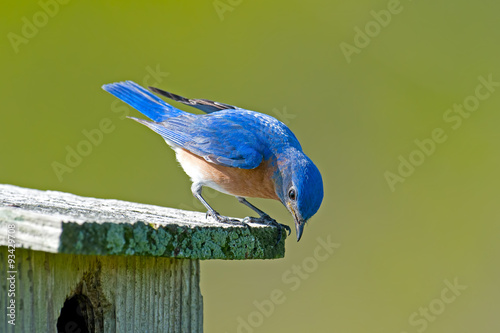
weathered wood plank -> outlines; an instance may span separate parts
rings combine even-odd
[[[12,300],[16,301],[15,326],[8,323],[9,316],[0,316],[0,332],[78,332],[80,328],[87,328],[89,332],[203,332],[203,302],[200,290],[200,259],[269,259],[283,257],[286,234],[283,229],[280,244],[275,244],[278,237],[277,228],[252,224],[251,228],[222,224],[205,219],[205,214],[115,200],[88,198],[60,192],[31,190],[9,185],[0,185],[0,268],[2,272],[15,271],[15,295],[8,295],[10,286],[8,278],[0,278],[0,306],[6,309]],[[15,239],[15,266],[8,267],[8,234]]]
[[[205,214],[201,213],[115,200],[89,198],[61,192],[27,189],[9,185],[0,185],[0,228],[6,228],[7,223],[16,222],[16,235],[18,247],[54,253],[101,255],[141,255],[193,259],[269,259],[283,257],[286,233],[283,229],[281,241],[277,244],[278,232],[276,227],[250,224],[251,228],[221,224],[206,218]],[[6,234],[2,232],[0,236],[0,245],[6,245]]]

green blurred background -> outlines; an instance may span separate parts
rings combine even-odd
[[[120,199],[201,211],[202,207],[191,197],[190,182],[161,138],[133,121],[122,119],[125,111],[135,116],[141,115],[100,89],[102,84],[123,80],[152,85],[190,97],[207,98],[270,114],[288,124],[323,174],[326,195],[320,211],[310,222],[299,244],[291,236],[286,243],[286,259],[263,261],[202,261],[202,284],[206,332],[500,332],[500,292],[499,283],[500,153],[500,86],[490,93],[455,131],[443,118],[446,110],[474,95],[481,76],[500,82],[500,3],[493,1],[403,1],[399,3],[383,1],[255,1],[223,0],[179,2],[97,1],[73,1],[44,9],[54,16],[49,17],[37,1],[4,2],[1,16],[0,91],[2,106],[0,128],[0,182],[33,188],[66,191],[86,196]],[[386,170],[397,174],[400,154],[406,159],[418,148],[413,141],[428,139],[435,128],[442,128],[448,138],[392,192],[385,177]],[[68,147],[75,149],[86,139],[82,131],[96,129],[104,118],[109,118],[113,127],[82,161],[58,178],[53,168],[54,161],[64,165]],[[232,198],[209,190],[206,197],[223,214],[243,217],[250,212]],[[368,23],[370,43],[347,58],[340,48],[342,42],[355,46],[356,27],[363,31]],[[283,223],[293,224],[291,218],[281,204],[257,199],[256,203]],[[315,259],[318,237],[341,245],[322,262]],[[283,292],[282,302],[260,313],[256,304],[268,304],[272,290]],[[454,280],[466,290],[447,290]],[[383,17],[388,8],[400,12]],[[385,19],[383,27],[374,17]]]

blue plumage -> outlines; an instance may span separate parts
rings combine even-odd
[[[270,181],[276,193],[275,197],[281,201],[294,216],[298,239],[300,239],[305,222],[318,210],[323,198],[323,185],[320,172],[314,164],[303,152],[299,141],[287,126],[271,116],[225,104],[203,99],[189,99],[155,88],[149,87],[152,91],[174,100],[199,109],[207,113],[200,115],[191,114],[173,107],[133,82],[128,81],[103,85],[104,89],[135,108],[152,120],[153,122],[132,118],[150,128],[162,136],[177,152],[181,149],[203,158],[206,162],[220,166],[217,170],[223,174],[235,174],[231,169],[219,169],[223,167],[245,170],[261,170],[250,174],[242,172],[242,177],[252,177],[263,182]],[[227,184],[229,177],[216,176],[180,163],[193,180],[193,193],[207,208],[213,217],[220,220],[221,216],[211,208],[201,196],[201,186],[206,185],[228,193],[254,193],[236,189]],[[258,212],[262,219],[271,219],[267,215],[240,197],[241,202]],[[264,162],[269,172],[258,169]],[[194,181],[192,172],[202,172]]]
[[[153,121],[158,122],[164,121],[170,117],[186,114],[186,112],[176,109],[137,84],[131,81],[103,85],[102,88],[138,110]]]

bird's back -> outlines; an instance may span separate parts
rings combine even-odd
[[[217,129],[220,125],[230,123],[240,126],[246,130],[252,132],[257,139],[261,141],[263,147],[279,150],[288,147],[292,147],[301,151],[302,149],[300,144],[293,132],[283,123],[275,118],[266,114],[238,108],[236,109],[224,110],[200,116],[197,120],[201,126],[209,126]],[[229,138],[238,137],[239,135],[238,131],[232,131],[231,127],[220,127],[220,135],[227,135]]]

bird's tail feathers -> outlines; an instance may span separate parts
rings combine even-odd
[[[127,81],[123,82],[120,82],[103,85],[102,88],[113,95],[136,109],[155,122],[162,122],[169,118],[181,115],[186,113],[170,105],[147,90],[132,81]]]

